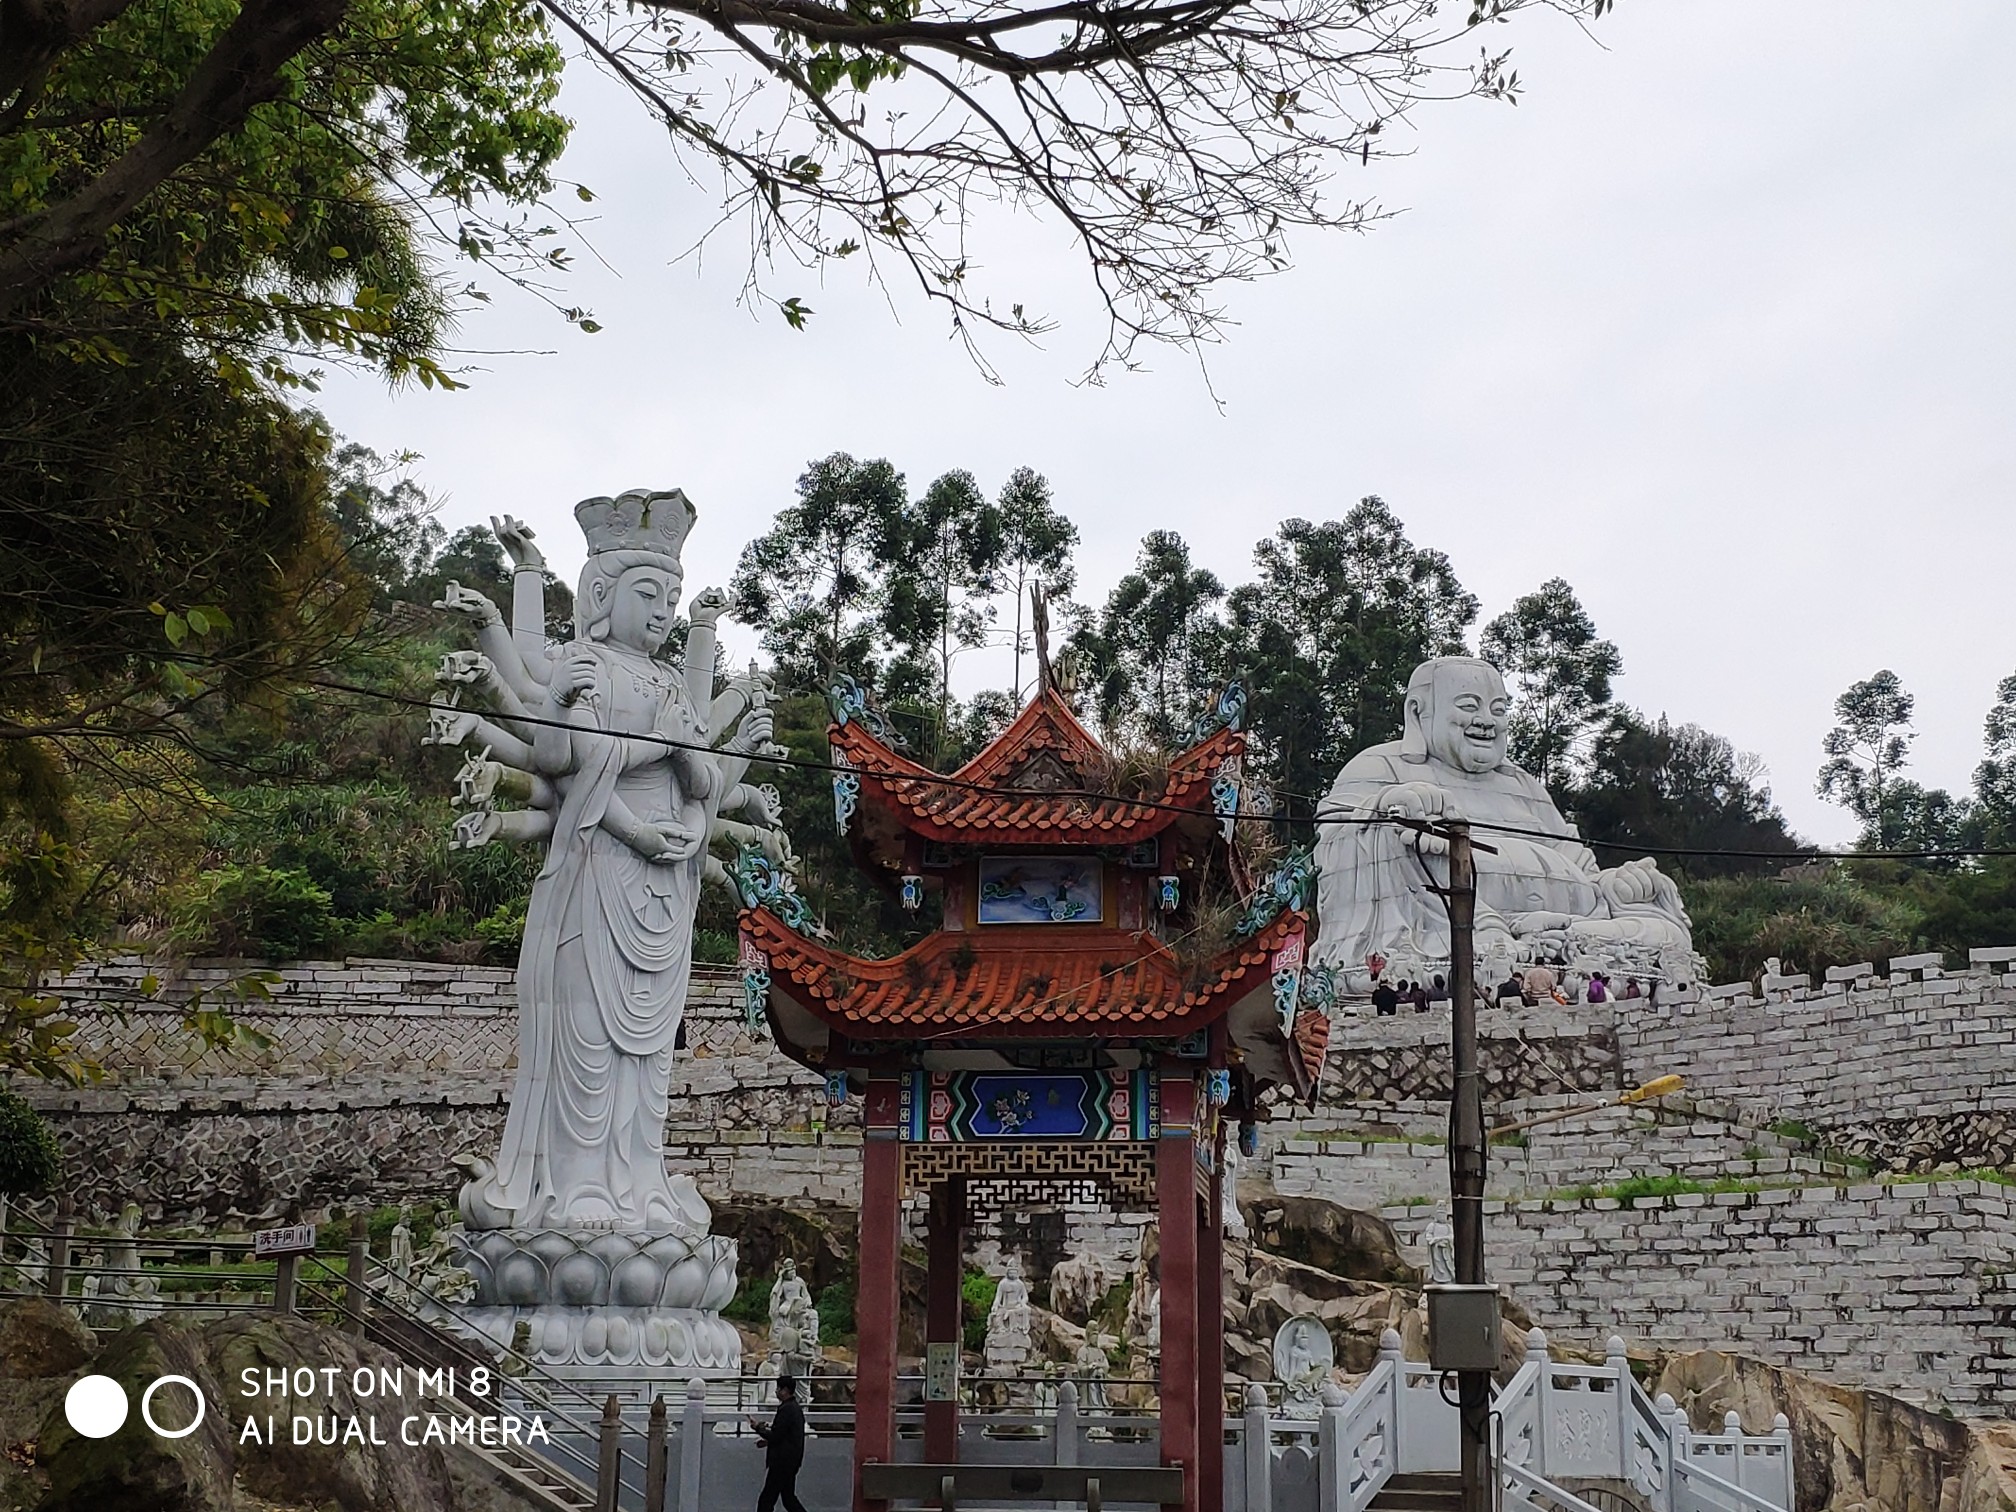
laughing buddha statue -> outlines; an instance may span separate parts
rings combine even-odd
[[[1479,983],[1522,961],[1633,974],[1678,985],[1698,980],[1688,917],[1674,884],[1647,858],[1604,870],[1539,781],[1507,759],[1509,697],[1498,669],[1474,657],[1441,657],[1418,666],[1407,687],[1403,738],[1362,751],[1345,766],[1318,812],[1318,961],[1337,970],[1347,991],[1365,991],[1380,972],[1417,979],[1448,966],[1451,932],[1438,888],[1448,885],[1447,839],[1390,820],[1472,822],[1477,877],[1476,950]]]

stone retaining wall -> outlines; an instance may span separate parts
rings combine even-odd
[[[2016,1410],[2016,1216],[2011,1189],[1993,1183],[1951,1181],[1809,1187],[1637,1199],[1487,1204],[1487,1269],[1552,1336],[1596,1347],[1613,1331],[1674,1351],[1737,1344],[1743,1353],[1845,1384],[1886,1389],[1913,1401],[1973,1414]],[[1425,1220],[1416,1209],[1388,1209],[1387,1216],[1405,1236],[1416,1237]]]
[[[1698,1104],[1664,1107],[1616,1108],[1566,1121],[1537,1125],[1519,1134],[1524,1144],[1495,1142],[1489,1153],[1489,1190],[1508,1198],[1536,1197],[1643,1176],[1783,1180],[1802,1174],[1818,1180],[1845,1169],[1805,1154],[1796,1140],[1743,1124],[1727,1108]],[[1272,1125],[1264,1150],[1276,1189],[1286,1194],[1316,1196],[1351,1207],[1380,1207],[1413,1199],[1446,1197],[1449,1182],[1446,1144],[1447,1104],[1416,1102],[1406,1135],[1388,1135],[1390,1110],[1356,1116],[1330,1107],[1286,1125]],[[1589,1101],[1564,1095],[1496,1105],[1492,1117],[1505,1123],[1530,1118]],[[1365,1124],[1381,1131],[1368,1139]],[[1422,1125],[1437,1132],[1423,1139]]]
[[[271,1043],[205,1048],[182,1028],[179,1011],[143,999],[144,962],[124,959],[99,965],[59,984],[80,1024],[79,1043],[108,1067],[107,1079],[78,1089],[23,1082],[19,1089],[55,1124],[64,1150],[66,1186],[83,1205],[114,1213],[130,1197],[161,1223],[241,1224],[329,1206],[439,1200],[459,1186],[458,1154],[495,1152],[517,1056],[514,972],[502,969],[359,960],[275,968],[268,998],[229,1001],[233,1018]],[[667,1145],[669,1163],[694,1173],[710,1197],[850,1204],[858,1189],[858,1108],[826,1109],[821,1080],[747,1033],[733,972],[702,969],[689,993],[685,1051],[675,1059]],[[167,984],[168,997],[188,987],[216,990],[253,969],[242,963],[196,962]]]

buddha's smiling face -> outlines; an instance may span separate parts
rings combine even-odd
[[[1438,669],[1431,685],[1428,706],[1418,713],[1432,757],[1475,775],[1500,768],[1505,762],[1510,700],[1501,677],[1491,667],[1467,663],[1456,663]]]

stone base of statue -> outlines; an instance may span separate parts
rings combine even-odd
[[[460,1326],[500,1347],[510,1346],[519,1323],[529,1325],[523,1349],[541,1366],[561,1376],[585,1376],[635,1370],[675,1369],[688,1376],[740,1375],[741,1337],[719,1312],[734,1297],[737,1281],[737,1246],[724,1237],[587,1230],[534,1230],[506,1228],[472,1231],[463,1237],[453,1262],[474,1276],[474,1296],[451,1309]]]

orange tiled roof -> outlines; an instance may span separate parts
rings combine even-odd
[[[766,908],[755,908],[741,914],[743,937],[769,957],[771,980],[834,1028],[856,1039],[938,1038],[950,1031],[1005,1038],[1181,1035],[1214,1022],[1228,1007],[1255,991],[1271,990],[1270,956],[1305,919],[1291,910],[1221,954],[1204,972],[1188,977],[1172,951],[1152,935],[1111,930],[1072,930],[1067,938],[978,932],[937,933],[893,959],[857,960],[794,932]]]
[[[1110,845],[1146,840],[1185,817],[1180,808],[1210,819],[1210,784],[1222,761],[1243,751],[1243,735],[1223,727],[1173,760],[1161,790],[1140,795],[1143,801],[1081,796],[1083,790],[1098,791],[1108,784],[1106,753],[1053,690],[1044,689],[992,744],[942,782],[939,775],[893,751],[857,721],[829,729],[831,748],[860,770],[862,799],[889,811],[902,828],[932,841],[973,844]],[[979,788],[1016,788],[1039,770],[1047,787],[1081,790],[975,791]]]

